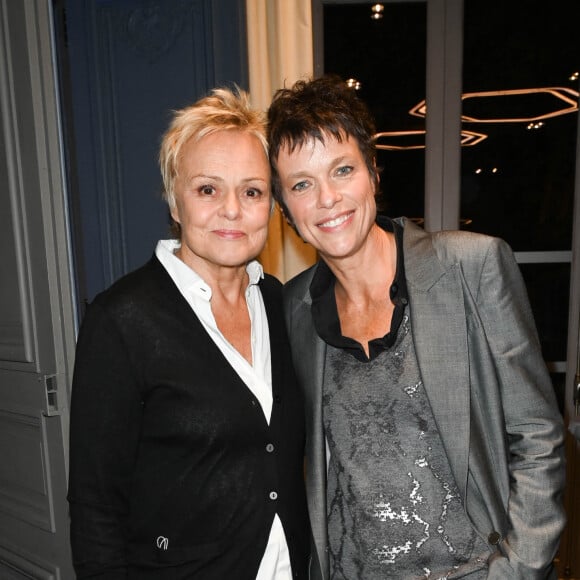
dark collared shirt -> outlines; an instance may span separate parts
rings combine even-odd
[[[395,342],[408,299],[404,268],[403,249],[403,227],[385,216],[377,216],[377,223],[383,230],[394,233],[397,252],[397,260],[395,277],[388,291],[391,300],[395,306],[391,323],[390,331],[385,335],[369,341],[369,355],[368,359],[362,345],[354,339],[342,335],[334,291],[336,279],[329,267],[321,260],[312,280],[310,288],[312,299],[312,315],[315,327],[319,336],[327,343],[335,347],[343,349],[362,361],[373,360],[377,355],[391,347]]]

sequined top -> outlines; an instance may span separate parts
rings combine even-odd
[[[470,572],[469,579],[486,578],[486,560],[489,552],[468,521],[422,384],[415,356],[408,317],[405,313],[394,347],[365,363],[337,348],[328,346],[323,399],[324,424],[331,455],[327,492],[331,579],[377,579],[460,578]]]

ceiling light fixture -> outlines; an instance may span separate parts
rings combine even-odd
[[[371,19],[375,20],[379,20],[383,18],[384,14],[384,5],[382,4],[376,3],[378,4],[374,4],[371,8]]]
[[[539,88],[477,92],[465,93],[461,96],[462,101],[474,98],[487,98],[542,94],[542,93],[551,95],[557,99],[562,101],[567,105],[562,108],[534,116],[526,117],[479,118],[474,116],[462,115],[461,120],[465,122],[490,123],[513,122],[533,122],[578,111],[578,98],[580,95],[577,91],[563,87],[544,87]],[[427,108],[425,100],[423,100],[409,111],[409,114],[420,117],[425,117]]]
[[[411,130],[409,131],[401,131],[379,132],[374,135],[375,145],[376,149],[393,151],[398,150],[402,150],[425,149],[424,137],[427,131],[423,130]],[[487,135],[470,131],[461,130],[461,146],[472,146],[477,144],[487,138]],[[401,138],[419,136],[423,137],[420,142],[413,143],[408,145],[401,145],[393,142]]]

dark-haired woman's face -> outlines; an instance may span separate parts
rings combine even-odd
[[[287,147],[282,148],[276,161],[284,201],[294,225],[302,238],[316,248],[325,261],[338,260],[354,256],[363,246],[376,218],[375,187],[374,182],[355,139],[350,137],[339,142],[335,137],[327,135],[324,144],[316,139],[309,140],[301,147],[291,152]]]

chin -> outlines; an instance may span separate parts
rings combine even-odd
[[[227,267],[237,268],[238,267],[244,267],[258,255],[250,254],[252,255],[236,256],[229,255],[227,256],[222,256],[221,259],[215,260],[220,266]]]

